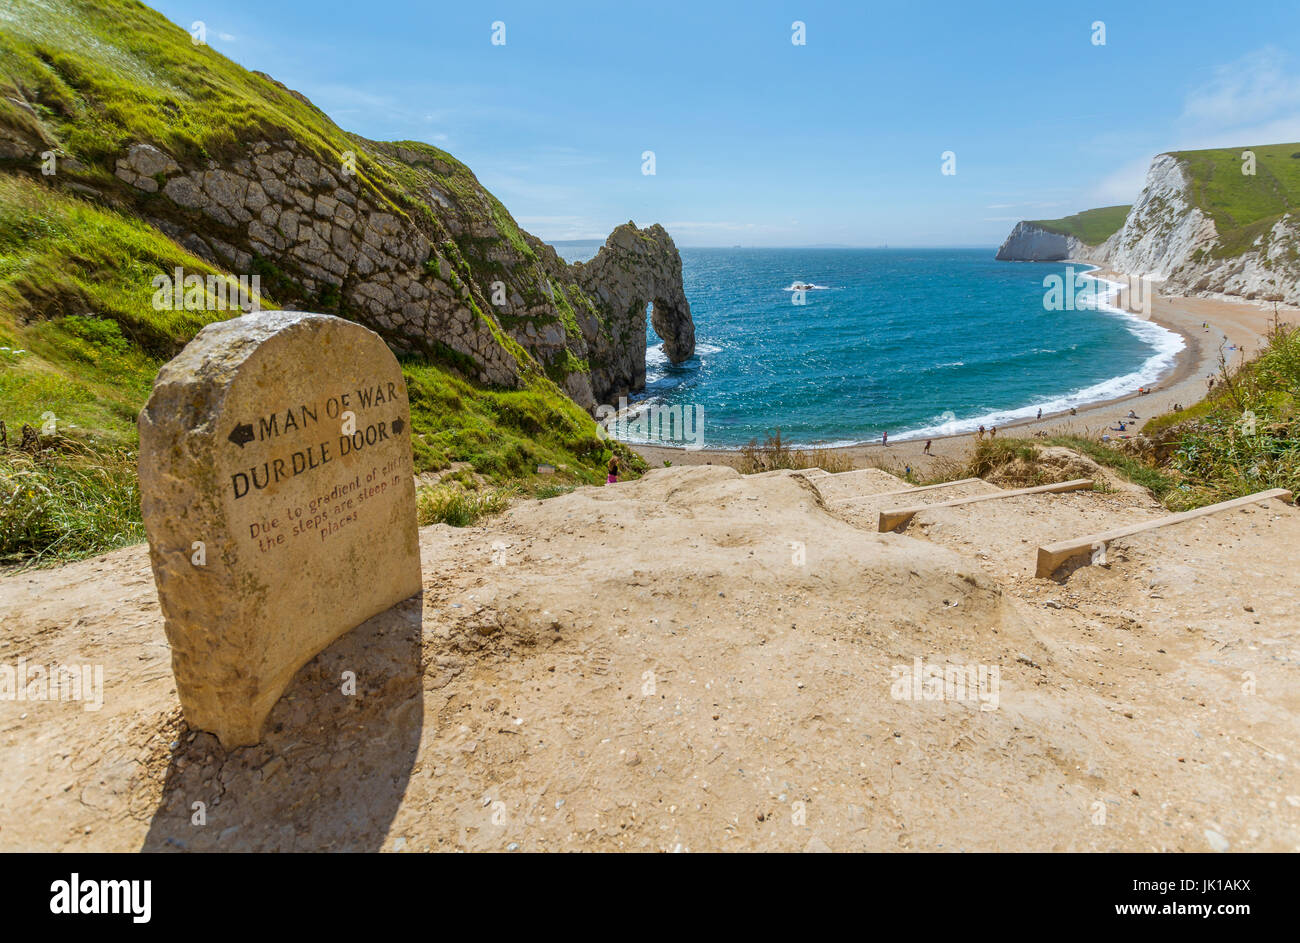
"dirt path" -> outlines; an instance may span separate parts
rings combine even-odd
[[[1300,850],[1300,718],[1293,676],[1300,658],[1295,592],[1276,546],[1298,544],[1297,510],[1276,506],[1241,514],[1230,531],[1198,530],[1118,549],[1110,568],[1090,567],[1061,582],[1031,579],[1012,565],[1032,555],[1015,517],[925,510],[903,534],[875,534],[828,509],[812,482],[786,472],[745,478],[723,468],[669,468],[631,482],[519,505],[487,526],[423,529],[424,594],[351,632],[304,668],[272,714],[263,744],[230,752],[182,723],[143,546],[59,568],[0,577],[0,662],[91,663],[104,666],[103,710],[76,703],[0,701],[0,849],[109,850],[897,850],[1206,850]],[[891,668],[909,675],[915,662],[986,668],[986,686],[953,701],[900,700]],[[1031,508],[1040,531],[1155,510],[1141,495],[1082,494]],[[341,694],[342,672],[357,672],[358,695]]]

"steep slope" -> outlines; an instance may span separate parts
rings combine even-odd
[[[1154,157],[1141,193],[1120,224],[1114,222],[1123,207],[1111,207],[1053,221],[1025,221],[1018,223],[997,253],[998,259],[1043,261],[1074,258],[1104,263],[1121,272],[1165,280],[1166,290],[1188,294],[1236,296],[1296,304],[1300,296],[1300,143],[1174,152]]]
[[[1300,294],[1300,143],[1242,148],[1178,152],[1156,156],[1149,169],[1146,184],[1121,230],[1099,249],[1098,257],[1120,271],[1166,278],[1166,289],[1195,294],[1223,294],[1296,303]],[[1242,157],[1247,150],[1255,155],[1254,173],[1242,173],[1251,167]]]
[[[200,258],[238,274],[258,274],[264,290],[283,305],[351,316],[380,332],[396,350],[443,363],[479,383],[520,388],[534,375],[546,374],[586,410],[635,389],[643,382],[646,305],[653,303],[673,361],[694,353],[689,307],[680,288],[680,262],[671,238],[660,228],[621,227],[602,253],[619,256],[619,264],[602,266],[611,284],[596,284],[520,228],[466,167],[439,149],[415,142],[379,143],[345,133],[297,92],[230,62],[149,8],[124,0],[58,4],[21,0],[0,13],[0,128],[0,170],[36,176],[53,167],[44,182],[140,217]],[[633,236],[640,252],[625,250]]]
[[[515,221],[462,163],[426,143],[376,143],[342,131],[300,94],[224,58],[154,11],[130,0],[51,2],[20,0],[0,7],[0,413],[10,448],[0,448],[0,562],[89,553],[141,539],[134,476],[135,419],[158,369],[206,323],[241,313],[237,301],[334,313],[369,325],[399,353],[410,392],[417,471],[434,471],[462,462],[493,483],[526,486],[540,464],[558,468],[544,488],[601,480],[612,447],[632,472],[642,464],[618,445],[600,439],[590,411],[644,385],[647,304],[673,361],[693,354],[693,329],[676,247],[662,227],[620,226],[588,265],[569,266]],[[156,279],[171,280],[177,271],[200,284],[161,301]],[[40,456],[14,450],[26,424],[43,430]],[[242,282],[251,297],[233,298]]]

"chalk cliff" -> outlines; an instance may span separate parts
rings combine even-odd
[[[1199,295],[1228,296],[1300,304],[1300,212],[1292,210],[1295,194],[1287,192],[1287,162],[1300,159],[1296,144],[1258,147],[1260,166],[1251,174],[1242,174],[1241,154],[1252,149],[1172,153],[1155,156],[1147,173],[1145,185],[1117,231],[1092,245],[1070,234],[1050,231],[1032,222],[1019,222],[997,252],[997,259],[1035,261],[1078,259],[1105,265],[1121,272],[1164,281],[1165,291]]]
[[[1122,272],[1165,280],[1165,290],[1198,295],[1222,295],[1300,303],[1300,213],[1286,213],[1237,250],[1225,245],[1213,216],[1198,203],[1187,161],[1174,154],[1162,154],[1153,160],[1143,189],[1121,230],[1099,247],[1092,257]]]
[[[997,252],[996,258],[1000,260],[1025,261],[1053,261],[1080,258],[1093,249],[1072,235],[1050,231],[1028,221],[1022,221],[1017,223]]]

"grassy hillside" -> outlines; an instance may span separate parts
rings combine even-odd
[[[1130,209],[1130,205],[1123,205],[1091,209],[1059,219],[1026,221],[1030,224],[1048,231],[1073,236],[1088,245],[1097,245],[1103,242],[1122,227]]]
[[[1258,236],[1268,231],[1279,217],[1300,207],[1300,143],[1171,152],[1185,164],[1189,174],[1194,202],[1213,218],[1223,246],[1217,254],[1232,257],[1246,251]],[[1253,151],[1256,161],[1254,175],[1243,173],[1242,152]]]
[[[151,278],[181,265],[188,271],[224,275],[137,219],[61,193],[28,178],[0,173],[0,348],[0,418],[7,426],[10,448],[0,450],[0,562],[63,558],[94,553],[143,539],[135,480],[136,419],[159,367],[205,324],[240,312],[153,311]],[[596,483],[609,453],[591,418],[542,377],[521,390],[490,390],[475,386],[438,365],[411,358],[402,363],[410,394],[416,471],[434,471],[465,461],[488,483],[534,489],[538,463],[562,468],[543,482]],[[56,432],[42,437],[45,450],[34,456],[13,449],[24,423],[40,430],[52,414]]]
[[[9,0],[0,11],[0,123],[19,128],[30,125],[34,114],[64,150],[92,173],[110,177],[114,161],[132,141],[152,141],[179,159],[242,155],[242,143],[264,132],[286,132],[320,154],[338,158],[346,150],[358,151],[358,173],[383,180],[389,175],[320,111],[271,78],[244,69],[207,46],[193,44],[190,33],[135,0]],[[16,102],[29,102],[31,112]]]
[[[58,176],[43,178],[29,159],[0,158],[0,419],[7,427],[9,448],[0,448],[0,564],[59,559],[99,552],[144,538],[135,483],[136,419],[158,370],[207,322],[239,314],[238,310],[155,311],[151,279],[181,266],[187,273],[231,279],[231,274],[195,256],[141,218],[166,209],[114,178],[115,161],[132,141],[152,141],[183,161],[244,157],[247,140],[290,137],[329,162],[352,150],[358,175],[376,201],[417,222],[467,280],[508,247],[533,264],[537,251],[499,203],[450,155],[424,143],[378,144],[345,133],[301,96],[190,41],[190,34],[135,0],[17,0],[0,6],[0,133],[41,140],[59,155]],[[501,503],[488,496],[461,501],[460,491],[503,490],[543,493],[600,480],[610,452],[593,423],[488,315],[480,314],[501,344],[523,365],[521,389],[488,389],[464,379],[455,361],[403,360],[410,393],[416,470],[423,473],[468,463],[434,499],[422,503],[422,520],[473,520],[466,507],[490,510]],[[264,270],[262,307],[288,305],[343,314]],[[438,213],[476,214],[482,207],[501,236],[452,239]],[[23,424],[47,429],[35,454],[16,450]],[[414,194],[428,191],[431,179],[450,202],[435,212]],[[617,444],[629,471],[644,466]],[[538,464],[556,465],[559,474],[537,478]],[[466,304],[475,311],[491,309],[472,296]]]

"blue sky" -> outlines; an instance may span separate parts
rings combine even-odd
[[[154,5],[183,28],[201,19],[213,48],[304,93],[343,127],[375,139],[427,140],[465,161],[525,228],[545,239],[600,238],[621,221],[662,222],[681,246],[825,244],[919,246],[997,245],[1016,219],[1055,217],[1136,197],[1150,156],[1169,149],[1300,141],[1300,4],[1293,0],[1229,4],[1199,0],[1124,2],[781,2],[439,2],[294,0],[155,0]],[[790,42],[795,20],[806,23],[806,46]],[[655,151],[656,175],[642,174],[642,152]],[[941,154],[956,154],[956,175],[941,174]],[[505,45],[491,44],[493,22],[505,23]],[[1092,43],[1095,21],[1105,23],[1105,46]]]

